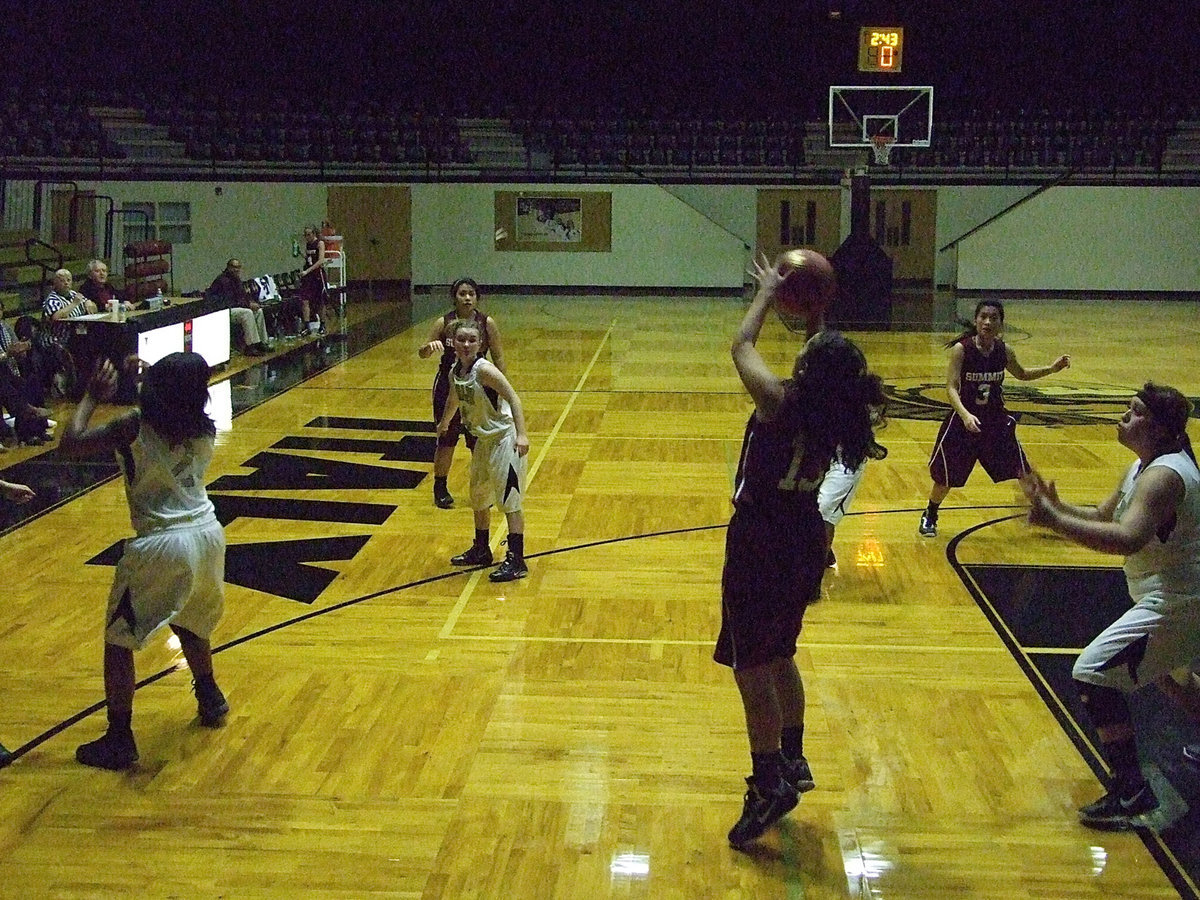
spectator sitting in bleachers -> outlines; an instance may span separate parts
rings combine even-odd
[[[69,354],[54,341],[48,330],[41,327],[36,318],[30,315],[23,315],[16,320],[14,327],[16,341],[21,345],[27,345],[29,349],[22,353],[19,349],[15,356],[22,377],[30,384],[35,406],[46,407],[45,398],[49,397],[54,384],[56,372],[65,371],[64,386],[60,392],[65,396],[75,381],[76,374]]]
[[[0,319],[0,402],[5,412],[13,418],[15,423],[15,439],[26,444],[41,444],[52,438],[50,431],[49,411],[44,406],[44,393],[37,383],[24,377],[19,364],[22,359],[27,358],[31,351],[31,342],[17,340],[16,334],[6,322]],[[7,446],[14,437],[6,421],[0,428],[0,440]]]
[[[215,279],[205,293],[206,298],[222,300],[229,303],[231,319],[239,328],[243,337],[243,352],[251,356],[262,355],[269,351],[265,318],[260,302],[248,293],[241,277],[242,264],[237,258],[230,258],[225,268]]]

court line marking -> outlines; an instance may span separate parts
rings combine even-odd
[[[613,320],[601,338],[596,350],[570,394],[560,415],[543,442],[539,453],[527,472],[526,487],[532,484],[539,469],[577,400],[582,395],[584,386],[588,380],[602,351],[609,342],[617,323]],[[439,633],[439,639],[449,638],[472,595],[483,573],[481,569],[472,574],[449,613]],[[501,542],[501,533],[507,537],[506,529],[501,526],[492,540],[491,548],[494,555]]]
[[[1031,658],[1034,649],[1023,646],[1009,628],[1008,622],[995,607],[968,570],[971,563],[965,563],[958,559],[958,546],[974,533],[998,524],[1020,518],[1019,514],[981,523],[965,530],[951,539],[946,549],[947,560],[1007,648],[1051,714],[1059,723],[1066,737],[1073,744],[1085,763],[1102,782],[1110,771],[1107,761],[1090,740],[1080,723],[1065,705],[1064,701],[1049,683],[1042,671]],[[1144,827],[1135,827],[1134,831],[1174,888],[1184,897],[1184,886],[1192,892],[1191,897],[1200,897],[1200,893],[1195,880],[1163,836],[1155,830]],[[1070,652],[1054,647],[1054,652],[1065,654]]]

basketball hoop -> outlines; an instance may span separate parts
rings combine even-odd
[[[881,134],[870,137],[871,148],[873,152],[874,162],[880,165],[888,165],[890,162],[890,152],[896,140],[893,136]]]

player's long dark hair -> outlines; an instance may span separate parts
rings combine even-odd
[[[887,451],[875,443],[873,428],[886,425],[886,399],[881,378],[869,370],[863,352],[838,331],[822,331],[810,340],[796,362],[792,378],[785,383],[785,395],[778,417],[797,420],[807,442],[806,450],[826,454],[831,461],[838,452],[845,467],[856,468],[867,458],[881,458]]]
[[[216,425],[205,412],[208,396],[209,367],[203,357],[193,352],[178,352],[164,357],[143,373],[139,397],[142,422],[150,425],[171,447],[197,437],[215,435]]]
[[[1193,404],[1186,396],[1173,387],[1147,382],[1136,394],[1150,413],[1154,421],[1165,429],[1170,435],[1170,447],[1163,452],[1176,452],[1181,449],[1196,463],[1196,456],[1186,429],[1187,423],[1193,409]]]
[[[978,333],[974,321],[982,308],[990,306],[996,308],[999,313],[1001,322],[1003,323],[1005,316],[1003,304],[999,300],[989,299],[978,301],[973,314],[971,327],[954,338],[945,344],[944,348],[949,349],[962,340],[967,337],[973,337]]]

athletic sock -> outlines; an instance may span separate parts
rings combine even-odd
[[[487,548],[489,543],[489,531],[486,529],[476,529],[475,531],[474,546],[483,548]]]
[[[782,757],[780,751],[774,751],[767,753],[751,753],[752,770],[755,783],[761,793],[769,793],[775,791],[782,781]]]
[[[132,710],[128,710],[121,712],[116,711],[110,707],[107,714],[107,719],[110,732],[119,733],[132,733],[131,725],[132,721]]]
[[[1114,787],[1120,796],[1129,797],[1136,793],[1145,782],[1138,760],[1135,739],[1131,737],[1126,739],[1104,744],[1104,751],[1113,767],[1114,775]]]
[[[781,747],[783,755],[786,759],[795,760],[803,758],[803,725],[799,726],[787,726],[782,729],[781,736]]]
[[[926,512],[930,518],[937,518],[938,512],[940,507],[940,503],[935,504],[931,500],[927,505]]]
[[[510,533],[507,539],[507,546],[510,552],[518,559],[523,559],[523,533],[514,534]]]
[[[194,675],[194,684],[197,689],[211,689],[216,687],[215,676],[211,673],[203,676],[199,675]]]

